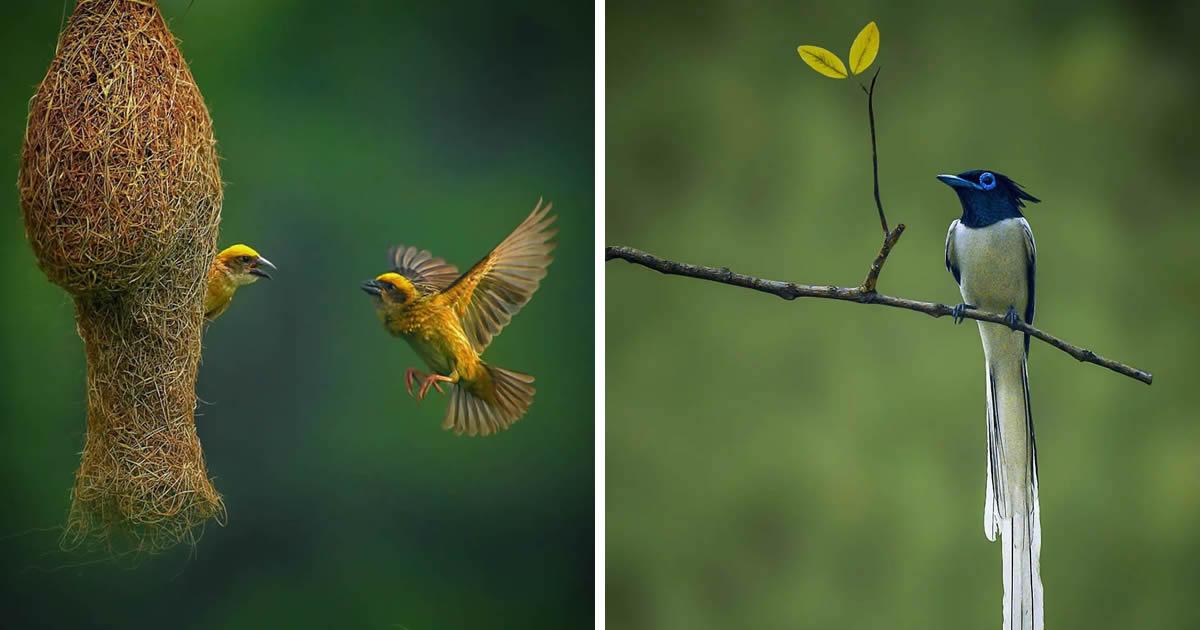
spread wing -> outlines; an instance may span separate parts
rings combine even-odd
[[[434,257],[428,250],[419,250],[414,246],[394,245],[389,249],[388,256],[392,271],[405,277],[423,292],[430,293],[439,291],[450,285],[457,278],[459,273],[456,267],[447,263],[441,258]]]
[[[947,234],[945,246],[945,263],[947,268],[952,274],[956,282],[961,285],[960,271],[957,265],[953,240],[956,229],[960,221],[956,219],[951,223]]]
[[[506,238],[487,255],[444,290],[442,297],[454,307],[476,352],[481,354],[493,338],[529,300],[538,287],[552,258],[549,254],[556,245],[549,240],[558,232],[548,228],[557,216],[547,216],[553,204],[548,204],[543,208],[540,198],[538,204],[530,215]]]

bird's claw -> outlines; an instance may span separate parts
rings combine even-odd
[[[413,384],[418,380],[422,379],[427,376],[414,368],[408,368],[405,372],[405,377],[406,389],[411,397],[413,394]]]
[[[440,386],[440,382],[454,382],[453,378],[434,373],[426,374],[414,368],[408,368],[405,372],[405,377],[406,389],[410,395],[414,395],[413,390],[413,385],[420,380],[420,386],[416,392],[415,396],[418,401],[422,400],[428,392],[431,387],[435,389],[440,393],[444,395],[444,391]]]
[[[445,393],[440,386],[438,382],[454,382],[450,377],[440,375],[435,373],[431,373],[425,377],[416,396],[418,401],[423,399],[431,386],[444,396]]]
[[[951,308],[951,314],[955,324],[961,324],[964,319],[964,311],[967,309],[974,309],[978,307],[964,302],[957,305]]]
[[[1005,322],[1012,330],[1016,331],[1021,320],[1014,307],[1010,305],[1010,306],[1004,317]]]

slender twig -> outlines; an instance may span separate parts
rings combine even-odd
[[[742,287],[775,295],[789,301],[801,297],[825,298],[902,308],[938,317],[952,315],[952,307],[945,304],[912,300],[877,293],[873,289],[883,264],[903,229],[899,224],[894,232],[889,233],[862,286],[855,287],[820,286],[770,280],[736,273],[728,269],[694,265],[664,259],[631,247],[607,246],[605,252],[605,260],[621,259],[656,270],[664,274],[690,277]],[[1093,363],[1148,384],[1152,383],[1152,375],[1136,368],[1102,357],[1089,350],[1071,344],[1020,321],[1013,327],[1053,346],[1067,353],[1079,361]],[[1008,326],[1003,315],[968,309],[961,314],[965,318]]]
[[[873,111],[873,94],[877,77],[882,67],[878,67],[871,80],[869,89],[865,86],[860,86],[868,96],[868,108],[871,139],[874,189],[874,196],[885,237],[890,233],[884,211],[881,201],[878,171],[878,157],[876,143],[875,121]]]
[[[891,250],[895,245],[903,232],[905,228],[905,224],[898,224],[896,229],[886,234],[883,244],[879,252],[869,268],[868,273],[861,286],[862,290],[867,293],[875,293],[877,281],[883,266]]]

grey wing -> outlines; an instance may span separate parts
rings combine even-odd
[[[394,245],[389,249],[388,256],[392,271],[404,276],[424,292],[430,292],[443,290],[455,281],[459,275],[457,268],[440,258],[434,257],[428,250],[420,250],[414,246]]]
[[[956,282],[961,285],[960,271],[956,263],[953,240],[956,229],[960,222],[957,218],[951,223],[947,234],[945,246],[945,263],[947,268],[952,274]]]
[[[1022,226],[1027,257],[1027,303],[1024,316],[1025,322],[1032,326],[1034,320],[1035,304],[1036,247],[1030,226],[1026,220],[1022,218],[1020,222]],[[1026,333],[1025,340],[1026,355],[1028,353],[1030,337]]]

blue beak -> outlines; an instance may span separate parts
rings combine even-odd
[[[938,180],[952,187],[959,188],[964,188],[982,190],[982,189],[978,184],[954,175],[940,174],[936,176]]]

